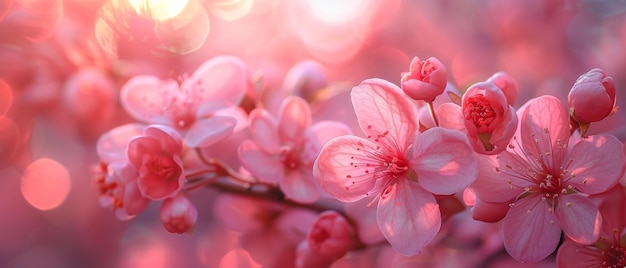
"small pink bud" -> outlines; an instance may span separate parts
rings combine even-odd
[[[402,75],[401,84],[401,88],[407,95],[413,99],[431,102],[439,95],[443,93],[447,83],[447,75],[445,66],[436,58],[432,57],[422,61],[417,57],[414,57],[410,65],[410,70]]]
[[[197,209],[184,195],[180,194],[174,197],[166,199],[162,204],[160,211],[160,219],[165,229],[171,233],[191,233],[196,222],[197,218]]]
[[[354,236],[354,232],[353,228],[347,220],[340,214],[334,211],[325,211],[318,216],[309,233],[307,239],[310,250],[319,254],[320,256],[329,260],[334,260],[341,257],[353,247]]]
[[[570,108],[570,115],[575,120],[582,124],[586,124],[599,121],[611,114],[614,109],[616,100],[616,91],[613,79],[605,74],[603,70],[595,68],[589,71],[578,78],[568,95],[568,104]]]

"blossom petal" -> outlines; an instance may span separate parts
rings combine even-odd
[[[418,177],[418,183],[427,190],[435,194],[446,195],[453,194],[461,191],[475,181],[478,175],[478,161],[464,134],[458,131],[441,128],[432,128],[418,135],[413,147],[413,153],[409,161],[411,166],[415,171]]]
[[[127,154],[128,158],[132,165],[138,169],[141,168],[143,160],[144,155],[149,154],[161,154],[161,145],[159,141],[153,138],[148,137],[144,136],[138,136],[131,139],[128,144],[127,150]]]
[[[593,243],[598,239],[602,223],[602,219],[598,208],[593,204],[589,198],[578,194],[570,194],[568,195],[563,195],[559,197],[559,203],[556,209],[556,214],[561,227],[567,236],[577,243],[584,244],[589,244]]]
[[[508,253],[515,259],[521,262],[528,263],[538,262],[551,254],[556,248],[560,239],[561,229],[558,224],[556,216],[548,211],[548,204],[537,197],[526,197],[515,202],[503,220],[503,237],[504,245]]]
[[[509,202],[523,193],[525,187],[537,187],[532,181],[525,180],[524,177],[509,175],[504,172],[509,172],[513,174],[526,172],[527,163],[517,155],[508,151],[504,151],[497,156],[479,156],[479,175],[477,180],[472,186],[478,197],[485,201],[498,203],[503,202]]]
[[[413,137],[417,129],[417,111],[415,105],[406,97],[401,93],[401,89],[389,82],[381,79],[368,79],[352,89],[351,94],[352,102],[360,127],[367,137],[373,140],[381,143],[382,147],[391,152],[397,151],[397,148],[404,149],[413,141]]]
[[[438,121],[440,126],[444,128],[456,130],[463,132],[467,132],[463,118],[462,111],[461,107],[459,105],[452,103],[442,103],[437,109],[437,115],[439,116]]]
[[[311,116],[311,112],[308,103],[299,97],[292,96],[286,98],[283,102],[279,112],[278,127],[279,132],[278,133],[280,138],[283,142],[287,141],[294,142],[301,140],[306,130],[311,124],[312,119]]]
[[[188,146],[193,147],[204,147],[209,146],[225,138],[232,133],[237,122],[235,118],[224,116],[214,116],[196,121],[187,132],[185,136],[185,141]]]
[[[250,133],[253,140],[258,146],[266,152],[271,154],[276,153],[280,150],[280,141],[277,135],[278,131],[277,122],[275,118],[267,111],[263,109],[256,109],[251,112],[250,117]]]
[[[346,125],[340,122],[334,121],[320,121],[309,127],[305,133],[305,137],[304,146],[301,155],[302,162],[308,165],[313,163],[319,154],[323,146],[331,139],[339,136],[348,135],[352,133],[351,129]]]
[[[198,115],[202,116],[227,107],[237,105],[241,102],[248,88],[250,80],[248,76],[247,66],[239,58],[231,56],[220,56],[211,59],[200,65],[192,75],[186,82],[182,88],[185,90],[193,90],[195,94],[189,95],[195,97],[202,103],[198,109]]]
[[[591,248],[587,248],[583,245],[577,244],[567,239],[566,239],[564,243],[560,246],[556,256],[557,267],[579,268],[598,267],[603,267],[603,262],[602,257],[600,251],[596,251]]]
[[[97,143],[97,153],[101,160],[108,163],[118,160],[126,159],[127,155],[126,149],[129,141],[132,137],[141,135],[145,125],[137,123],[131,123],[114,128],[101,135]]]
[[[120,94],[120,100],[122,105],[128,114],[139,121],[155,123],[155,117],[161,116],[163,109],[166,105],[166,101],[163,92],[165,91],[178,89],[178,84],[174,81],[163,81],[153,76],[142,75],[131,78],[122,88]]]
[[[179,133],[174,129],[170,127],[163,125],[148,125],[143,131],[146,136],[153,138],[159,141],[161,145],[161,149],[168,152],[172,154],[181,154],[182,150],[182,139]]]
[[[566,182],[571,184],[578,190],[586,194],[594,194],[601,193],[607,190],[618,182],[624,173],[625,163],[625,159],[623,147],[623,143],[613,136],[609,135],[595,135],[586,138],[575,144],[571,150],[571,156],[572,162],[569,164],[571,177]]]
[[[250,140],[245,140],[238,146],[238,155],[242,165],[253,175],[264,182],[273,183],[281,181],[284,177],[284,167],[280,161],[265,152],[255,143]]]
[[[436,235],[439,231],[441,224],[441,216],[438,205],[433,195],[421,187],[416,183],[406,180],[398,180],[396,184],[391,185],[384,189],[379,201],[377,215],[378,223],[382,233],[389,242],[394,250],[402,255],[409,256],[417,255]]]
[[[310,170],[294,170],[288,173],[279,183],[280,188],[287,198],[296,201],[296,202],[308,204],[317,201],[320,196],[318,186],[313,180]]]
[[[565,147],[569,140],[569,127],[568,116],[560,101],[554,96],[546,95],[530,100],[520,116],[520,132],[522,145],[526,153],[532,158],[540,158],[546,166],[548,170],[558,170],[566,152]]]
[[[359,137],[346,135],[332,139],[323,148],[315,162],[313,170],[314,175],[322,189],[335,198],[344,202],[350,202],[358,200],[364,197],[369,196],[376,186],[377,178],[374,173],[370,173],[371,168],[366,164],[374,161],[371,157],[372,152],[375,152],[376,144],[368,140]]]

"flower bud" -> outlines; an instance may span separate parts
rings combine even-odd
[[[586,124],[599,121],[611,114],[614,109],[616,100],[616,91],[613,79],[605,74],[603,70],[595,68],[589,71],[578,78],[568,95],[568,103],[570,111],[570,116],[580,124]]]
[[[162,204],[160,211],[160,219],[165,229],[171,233],[191,233],[196,222],[197,218],[197,209],[184,195],[180,194],[174,197],[166,199]]]
[[[311,251],[317,253],[322,257],[329,260],[334,260],[341,257],[353,247],[354,236],[354,232],[353,228],[347,220],[340,214],[334,211],[327,211],[320,214],[314,223],[307,237],[308,245]]]
[[[402,75],[401,84],[402,89],[410,98],[417,100],[422,100],[427,102],[431,102],[439,95],[443,93],[447,83],[447,75],[445,66],[436,58],[432,57],[422,61],[417,57],[415,57],[410,64],[410,70]]]
[[[507,101],[509,105],[514,106],[517,98],[518,92],[518,88],[516,83],[514,79],[507,73],[501,71],[496,73],[486,80],[489,82],[493,82],[496,86],[500,88],[506,97]]]

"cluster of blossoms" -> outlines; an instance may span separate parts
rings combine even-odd
[[[192,74],[177,81],[164,81],[152,76],[135,76],[121,88],[121,103],[130,116],[141,122],[117,127],[100,136],[97,149],[101,161],[94,169],[95,183],[102,205],[108,207],[121,219],[129,219],[145,210],[151,201],[161,201],[160,219],[165,229],[173,233],[191,233],[199,213],[188,197],[189,192],[210,186],[221,191],[215,202],[214,216],[227,227],[242,234],[242,245],[256,262],[267,266],[326,267],[335,264],[359,264],[353,256],[391,247],[396,263],[420,263],[418,256],[433,249],[442,239],[446,224],[457,215],[470,212],[474,220],[500,224],[505,250],[519,262],[539,262],[558,249],[557,262],[564,267],[624,267],[626,263],[626,235],[625,186],[622,180],[625,170],[625,156],[622,142],[609,134],[586,135],[592,124],[616,112],[616,90],[613,80],[600,69],[594,69],[580,76],[570,91],[567,106],[552,96],[539,96],[516,108],[517,84],[507,73],[500,72],[459,92],[448,80],[445,66],[435,58],[413,60],[397,85],[382,79],[368,79],[353,87],[350,93],[351,104],[360,130],[352,129],[349,123],[319,119],[314,114],[315,92],[329,85],[315,65],[297,65],[283,85],[295,94],[271,95],[261,80],[249,74],[245,63],[235,57],[221,56],[205,62]]]

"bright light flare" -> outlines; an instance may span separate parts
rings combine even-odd
[[[129,0],[130,4],[136,12],[137,14],[148,17],[158,21],[163,21],[171,19],[181,14],[188,4],[189,0]]]
[[[69,173],[64,166],[51,159],[46,158],[42,158],[33,162],[26,168],[22,177],[21,192],[25,199],[34,207],[40,210],[50,210],[56,208],[64,201],[68,194],[71,186]]]
[[[323,22],[331,24],[344,24],[349,23],[357,18],[365,9],[367,5],[367,0],[339,0],[341,1],[333,0],[306,0],[314,17]]]

